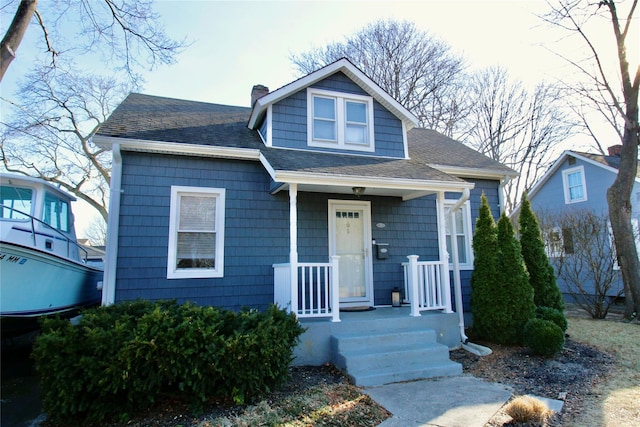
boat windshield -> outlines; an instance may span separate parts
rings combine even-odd
[[[24,188],[2,185],[4,186],[0,186],[0,199],[1,203],[0,210],[0,218],[5,219],[19,219],[21,220],[28,219],[32,208],[32,200],[33,190],[29,188]]]
[[[45,196],[43,218],[44,222],[54,228],[64,232],[70,232],[70,214],[69,203],[47,192]]]

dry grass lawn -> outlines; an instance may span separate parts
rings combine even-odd
[[[581,317],[569,317],[569,327],[567,332],[574,340],[594,346],[616,356],[615,367],[611,372],[611,376],[602,382],[595,384],[579,415],[567,422],[567,426],[601,426],[605,427],[634,426],[640,426],[640,325],[636,323],[627,323],[619,321],[611,321],[609,317],[616,317],[610,314],[607,320],[597,320]]]

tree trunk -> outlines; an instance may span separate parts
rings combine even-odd
[[[630,201],[637,170],[638,141],[637,104],[635,110],[635,129],[629,129],[629,126],[625,126],[621,156],[621,162],[616,180],[607,192],[607,197],[610,220],[615,240],[616,251],[624,285],[627,303],[625,309],[625,318],[637,317],[640,313],[640,262],[638,258],[633,229],[631,223],[632,206]]]
[[[15,57],[15,53],[28,27],[37,5],[37,0],[21,0],[13,20],[0,44],[0,82],[10,64]]]

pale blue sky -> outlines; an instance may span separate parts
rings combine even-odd
[[[369,23],[382,18],[406,19],[415,22],[418,27],[449,43],[456,52],[463,54],[471,66],[503,65],[511,70],[514,77],[536,81],[557,72],[561,64],[539,44],[545,29],[539,28],[540,20],[533,14],[543,12],[545,3],[539,0],[523,1],[439,1],[431,0],[402,2],[382,1],[251,1],[224,2],[216,1],[158,1],[157,9],[163,14],[168,31],[175,37],[185,36],[194,43],[180,56],[178,64],[148,74],[145,93],[235,105],[248,105],[251,86],[259,83],[275,89],[297,78],[288,56],[344,39]]]

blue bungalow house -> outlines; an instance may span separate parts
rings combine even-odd
[[[417,128],[417,118],[344,58],[274,91],[260,85],[253,86],[250,109],[131,93],[100,128],[92,141],[112,151],[113,159],[103,305],[136,299],[174,299],[236,310],[245,307],[260,309],[274,303],[295,313],[307,329],[296,350],[296,364],[334,363],[362,385],[460,373],[461,367],[448,359],[448,350],[464,342],[463,306],[468,308],[473,260],[471,240],[482,192],[487,196],[496,217],[501,213],[503,183],[516,172],[433,130]]]
[[[570,260],[575,252],[575,237],[570,223],[562,225],[562,214],[582,215],[586,211],[603,218],[608,218],[607,189],[613,184],[619,169],[621,145],[615,145],[608,148],[608,155],[597,154],[568,150],[563,152],[543,176],[537,181],[528,194],[532,209],[543,222],[549,223],[543,232],[548,255],[552,262],[562,256]],[[632,224],[637,231],[640,220],[640,168],[637,173],[631,199],[632,207]],[[621,295],[623,291],[622,279],[616,263],[612,262],[614,283],[605,292],[608,297],[615,298]],[[560,274],[558,284],[567,301],[573,302],[579,293],[572,281],[567,283]],[[596,290],[592,279],[587,275],[580,285],[587,294],[594,295],[601,292]],[[613,241],[612,235],[608,235],[598,241],[605,243],[603,254],[607,254]],[[640,237],[636,236],[636,246],[640,249]],[[512,218],[517,218],[519,207],[512,214]],[[598,271],[605,268],[605,264],[601,264]],[[586,269],[576,266],[575,271]]]

